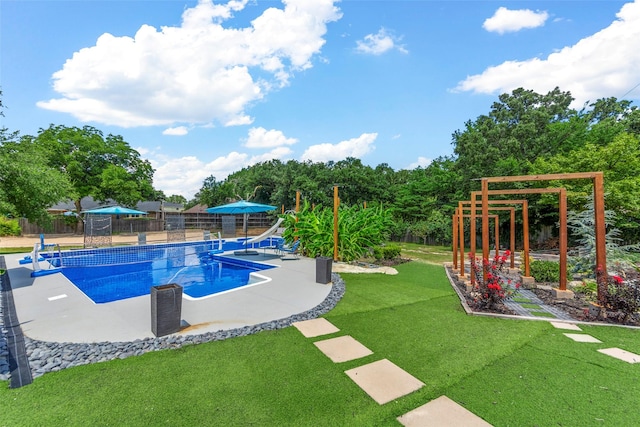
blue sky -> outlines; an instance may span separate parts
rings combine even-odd
[[[181,194],[190,199],[210,174],[221,180],[244,167],[269,159],[325,161],[356,157],[372,167],[385,162],[396,170],[426,166],[434,158],[452,154],[451,135],[468,121],[488,112],[499,94],[521,87],[545,93],[557,86],[572,93],[576,109],[603,96],[630,100],[637,106],[640,95],[640,1],[415,1],[377,0],[193,1],[189,0],[67,1],[2,0],[0,7],[0,80],[5,108],[2,124],[10,130],[32,135],[51,124],[71,126],[91,125],[107,133],[120,135],[155,167],[154,186],[168,194]]]

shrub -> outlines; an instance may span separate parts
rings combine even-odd
[[[559,262],[549,261],[536,260],[530,263],[530,273],[534,278],[536,282],[559,282],[560,276],[560,267]]]
[[[392,222],[390,211],[380,206],[365,209],[356,205],[351,207],[345,206],[340,206],[338,214],[338,233],[339,237],[338,248],[339,259],[346,262],[355,260],[361,257],[371,249],[385,241],[388,237],[388,229]],[[306,201],[298,214],[287,215],[283,224],[286,228],[283,238],[288,242],[292,242],[296,238],[301,239],[301,247],[305,255],[310,257],[327,256],[333,256],[334,245],[333,230],[333,209],[320,206],[313,207]]]
[[[603,305],[608,309],[612,311],[618,311],[622,313],[622,323],[626,322],[630,316],[634,315],[640,308],[640,284],[636,280],[625,281],[621,276],[615,275],[608,275],[606,279],[601,267],[599,266],[596,271],[598,286],[606,286],[606,291]]]
[[[597,284],[595,280],[591,279],[588,279],[583,281],[580,285],[574,287],[573,290],[577,293],[584,294],[585,298],[589,301],[597,301]]]
[[[19,236],[21,233],[21,229],[19,223],[17,219],[10,219],[0,215],[0,236]]]
[[[375,260],[379,260],[383,259],[388,260],[394,259],[400,256],[401,251],[401,247],[397,245],[393,245],[378,246],[373,249],[373,253]]]
[[[473,273],[476,279],[476,283],[470,296],[472,297],[472,305],[476,308],[481,310],[488,309],[494,309],[506,299],[514,295],[515,291],[521,287],[519,283],[515,284],[515,290],[511,286],[511,281],[510,279],[505,283],[502,272],[505,263],[510,255],[510,251],[506,251],[503,255],[496,254],[492,262],[484,258],[482,267],[478,266],[474,253],[469,253],[469,256]]]

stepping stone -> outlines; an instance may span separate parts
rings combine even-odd
[[[601,343],[601,341],[596,338],[586,334],[576,334],[564,333],[564,335],[573,340],[577,342],[594,343]]]
[[[387,403],[417,390],[424,386],[424,383],[420,381],[388,360],[385,359],[370,363],[344,372],[371,397],[380,405]]]
[[[373,354],[373,352],[350,336],[340,336],[342,337],[333,338],[315,342],[314,343],[322,352],[334,362],[337,363],[348,361],[364,357]]]
[[[640,363],[640,355],[635,354],[618,348],[610,348],[606,349],[601,349],[597,350],[597,351],[632,364],[636,363]]]
[[[299,322],[294,322],[293,326],[297,328],[305,337],[309,338],[339,332],[339,329],[332,324],[327,320],[323,318],[318,318]]]
[[[561,329],[579,331],[581,331],[580,327],[574,324],[561,322],[550,322],[550,324],[556,328]]]
[[[491,427],[491,425],[462,406],[445,396],[442,396],[429,402],[397,418],[397,419],[404,427],[420,427],[424,426],[435,427],[466,426],[464,427]]]

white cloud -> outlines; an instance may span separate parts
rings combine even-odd
[[[356,43],[356,50],[361,53],[376,55],[380,55],[390,50],[396,49],[402,53],[408,53],[404,46],[399,44],[401,38],[391,35],[386,29],[382,28],[375,34],[369,34],[365,36],[363,40],[358,40]]]
[[[176,136],[182,136],[188,134],[188,130],[187,127],[183,126],[179,126],[177,127],[173,127],[165,129],[162,133],[163,135]]]
[[[81,121],[128,127],[161,125],[170,126],[180,123],[204,125],[217,122],[227,125],[250,124],[252,119],[245,110],[271,90],[285,86],[294,72],[312,67],[312,58],[320,52],[325,42],[326,24],[342,17],[333,0],[283,0],[283,9],[269,7],[246,28],[223,27],[222,23],[246,6],[247,0],[230,1],[225,4],[214,4],[212,0],[200,0],[197,5],[184,11],[181,25],[157,28],[147,25],[142,25],[133,37],[102,34],[94,45],[75,52],[53,76],[53,88],[62,97],[36,103],[42,108],[71,114]]]
[[[230,174],[257,163],[274,159],[285,160],[291,158],[292,152],[288,147],[277,147],[269,152],[254,156],[250,156],[246,153],[232,152],[208,162],[203,161],[195,156],[187,156],[179,158],[173,158],[155,153],[147,157],[155,170],[154,177],[154,188],[161,190],[168,196],[175,194],[183,195],[186,199],[191,199],[200,189],[205,179],[212,175],[219,181],[226,179]]]
[[[286,145],[293,145],[299,141],[295,138],[287,138],[282,131],[276,130],[275,129],[267,130],[261,127],[256,128],[251,128],[249,131],[247,140],[245,146],[249,148],[265,148],[278,147]]]
[[[425,157],[419,156],[416,162],[411,163],[406,169],[409,170],[415,169],[419,167],[420,167],[424,168],[428,166],[432,163],[432,159],[427,158]]]
[[[377,133],[363,133],[361,136],[340,142],[336,144],[327,143],[310,146],[301,156],[302,161],[310,160],[314,162],[338,161],[349,157],[360,158],[375,149],[374,143],[378,135]]]
[[[625,4],[617,14],[617,19],[605,29],[581,40],[573,46],[567,46],[549,55],[546,59],[534,58],[523,61],[507,61],[499,65],[490,67],[480,74],[469,76],[458,84],[454,91],[469,91],[486,94],[505,93],[520,87],[541,93],[545,93],[556,87],[570,91],[575,99],[573,107],[578,108],[588,101],[592,102],[604,97],[621,97],[640,80],[640,51],[636,42],[640,39],[640,1]]]
[[[482,27],[489,32],[496,32],[500,34],[507,32],[515,32],[527,28],[534,28],[543,26],[550,15],[545,11],[540,12],[527,9],[514,10],[510,10],[504,7],[499,7],[492,17],[485,20]]]

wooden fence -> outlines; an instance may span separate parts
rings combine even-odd
[[[153,232],[164,231],[166,228],[166,221],[162,220],[142,218],[120,218],[112,217],[112,233],[117,234]],[[20,218],[19,223],[23,235],[54,234],[72,234],[76,232],[76,226],[72,223],[67,223],[64,218],[54,218],[50,227],[46,229],[31,222],[24,218]],[[185,229],[197,229],[215,231],[220,231],[222,228],[222,215],[204,214],[183,214],[184,218]],[[267,228],[271,226],[274,220],[265,214],[251,214],[248,218],[248,226],[249,230]],[[243,224],[243,215],[235,215],[236,227],[242,230]],[[166,218],[171,217],[168,214]]]

